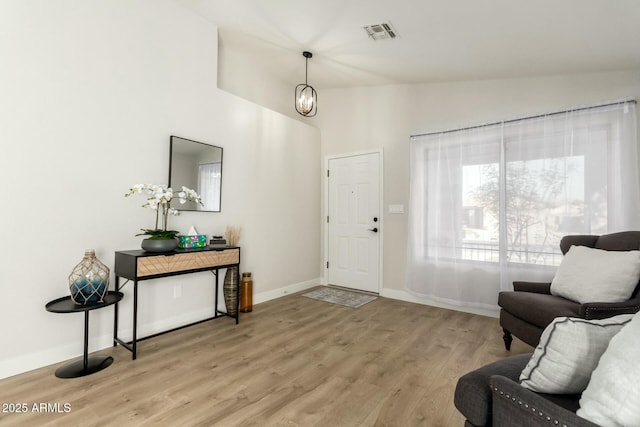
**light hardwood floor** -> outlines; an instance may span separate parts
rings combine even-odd
[[[298,293],[255,306],[252,313],[242,314],[239,326],[231,319],[219,319],[144,341],[139,344],[138,359],[132,362],[129,352],[120,347],[103,350],[96,354],[111,354],[115,360],[110,367],[93,375],[76,379],[57,379],[53,373],[63,363],[36,370],[0,381],[0,403],[27,403],[30,411],[34,403],[70,403],[70,413],[0,413],[0,425],[17,426],[59,425],[64,426],[136,426],[140,425],[201,426],[462,426],[464,421],[453,405],[453,392],[457,379],[466,372],[509,355],[531,351],[530,347],[515,339],[511,352],[505,352],[497,319],[382,298],[356,309],[311,300]]]

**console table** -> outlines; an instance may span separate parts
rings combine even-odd
[[[117,251],[115,255],[115,285],[116,291],[120,291],[129,281],[133,281],[133,332],[131,341],[126,342],[118,337],[118,307],[116,306],[114,316],[114,347],[118,344],[132,352],[132,360],[137,358],[137,342],[221,317],[228,316],[235,318],[237,325],[239,321],[240,284],[238,279],[236,290],[238,296],[236,300],[236,315],[232,316],[226,312],[218,310],[218,270],[235,267],[239,273],[240,261],[240,247],[213,248],[205,247],[204,248],[182,249],[177,249],[171,252],[159,253],[148,252],[141,250]],[[138,282],[147,280],[179,275],[194,273],[203,271],[211,271],[215,278],[214,316],[142,338],[137,338]],[[120,278],[128,279],[120,286]]]
[[[93,310],[109,306],[115,304],[117,311],[117,304],[123,297],[123,293],[117,292],[109,291],[104,297],[102,302],[89,303],[84,305],[79,305],[74,303],[70,296],[59,298],[46,304],[45,309],[50,312],[57,313],[67,313],[84,312],[84,344],[83,359],[75,362],[70,363],[59,368],[55,372],[56,377],[61,378],[75,378],[89,375],[102,370],[112,364],[113,360],[112,356],[88,356],[88,340],[89,318],[89,312]]]

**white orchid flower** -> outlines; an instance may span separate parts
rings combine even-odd
[[[180,212],[169,205],[174,196],[174,190],[166,185],[150,184],[134,184],[124,196],[129,196],[136,193],[143,193],[148,195],[146,202],[142,206],[156,211],[156,230],[161,230],[159,227],[159,219],[162,218],[162,230],[167,232],[167,219],[168,215],[179,215]],[[182,186],[182,191],[175,193],[179,200],[182,205],[187,201],[193,201],[202,204],[201,198],[195,190]]]

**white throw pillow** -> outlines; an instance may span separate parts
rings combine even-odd
[[[640,250],[626,251],[609,251],[580,246],[572,246],[564,256],[551,283],[551,294],[581,303],[592,302],[620,302],[628,300],[631,296],[640,278]]]
[[[567,317],[558,317],[550,324],[544,330],[539,343],[529,361],[520,376],[520,382],[522,386],[533,391],[554,394],[580,394],[587,386],[592,372],[595,368],[601,356],[605,351],[612,337],[620,331],[622,327],[631,321],[633,315],[627,314],[599,320],[589,320]]]
[[[580,409],[577,411],[577,415],[605,427],[616,426],[640,426],[640,314],[635,316],[611,341],[593,373],[591,379],[580,400]]]

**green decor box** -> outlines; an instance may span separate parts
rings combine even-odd
[[[207,235],[196,235],[194,236],[179,236],[179,242],[178,246],[183,249],[194,248],[201,248],[207,245]]]

